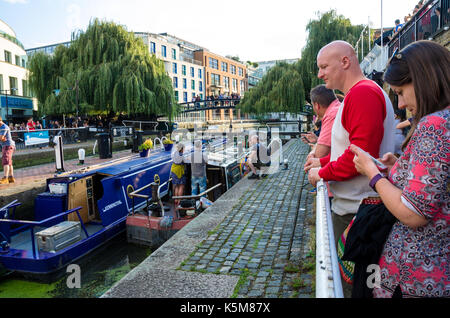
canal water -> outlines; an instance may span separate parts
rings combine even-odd
[[[109,289],[130,271],[151,254],[151,248],[127,243],[126,235],[125,232],[103,246],[84,257],[78,262],[73,263],[80,266],[81,280],[81,284],[80,288],[69,288],[67,282],[74,282],[70,277],[73,272],[67,273],[63,270],[58,279],[45,283],[23,278],[23,277],[13,274],[0,278],[0,298],[95,298],[99,297]]]

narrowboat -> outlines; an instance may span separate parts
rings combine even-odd
[[[67,266],[113,238],[125,230],[126,216],[134,209],[147,204],[143,198],[131,198],[128,194],[158,179],[166,184],[160,189],[162,197],[167,194],[169,187],[168,182],[171,164],[171,152],[166,150],[162,148],[152,150],[148,157],[132,155],[124,160],[116,160],[78,171],[54,176],[46,180],[46,191],[35,196],[34,221],[16,220],[14,210],[21,202],[11,202],[0,209],[0,267],[31,276],[49,275]]]

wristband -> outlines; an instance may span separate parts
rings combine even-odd
[[[378,181],[383,178],[385,177],[380,173],[377,174],[370,180],[369,185],[375,192],[377,192],[375,186]]]

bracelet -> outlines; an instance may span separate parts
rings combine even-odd
[[[377,192],[375,186],[378,181],[383,178],[385,177],[380,173],[377,174],[370,180],[369,185],[375,192]]]

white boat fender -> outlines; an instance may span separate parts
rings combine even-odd
[[[160,227],[168,228],[172,227],[173,223],[173,216],[164,216],[160,221],[159,223]]]

